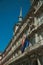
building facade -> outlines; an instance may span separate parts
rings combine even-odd
[[[31,5],[30,11],[29,11],[24,19],[22,17],[22,9],[21,9],[19,18],[19,22],[14,26],[14,33],[13,37],[9,43],[9,44],[5,50],[2,54],[2,59],[0,61],[0,65],[43,65],[43,0],[36,0],[38,1],[34,0],[32,2],[32,7]],[[22,40],[24,40],[24,36],[27,37],[30,43],[30,45],[25,48],[23,53],[21,52]]]

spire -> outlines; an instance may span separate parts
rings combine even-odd
[[[22,7],[20,10],[19,21],[22,21]]]
[[[20,10],[20,15],[22,18],[22,7]]]

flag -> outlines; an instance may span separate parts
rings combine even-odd
[[[23,34],[22,41],[22,46],[23,46],[26,38],[26,34]]]
[[[29,42],[28,38],[26,38],[24,44],[21,48],[22,54],[24,52],[25,48],[29,46],[30,43]]]

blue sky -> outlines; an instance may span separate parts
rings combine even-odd
[[[21,6],[22,8],[23,14],[22,12],[24,18],[29,9],[31,5],[29,0],[0,0],[0,52],[3,52],[8,44],[13,35],[13,28],[14,24],[18,22],[18,18],[20,11]]]

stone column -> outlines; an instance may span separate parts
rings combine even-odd
[[[43,39],[42,35],[39,35],[40,44],[42,44],[43,46]]]
[[[37,17],[34,17],[34,25],[37,27],[38,22]]]
[[[40,61],[41,60],[37,59],[38,65],[41,65]]]
[[[36,32],[35,37],[35,43],[38,43],[39,40],[38,35]]]
[[[42,40],[43,39],[41,34],[40,36],[39,34],[39,39]]]

